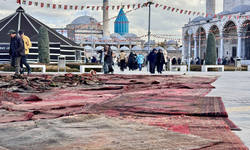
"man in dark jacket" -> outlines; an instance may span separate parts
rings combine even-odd
[[[112,50],[111,50],[109,45],[105,45],[104,52],[105,52],[104,61],[104,74],[107,74],[111,72],[112,74],[114,70],[113,69],[112,65],[113,59],[112,54],[113,54]]]
[[[151,51],[150,54],[148,56],[148,60],[150,63],[150,72],[151,74],[155,74],[155,68],[157,61],[157,53],[156,49],[153,49],[152,53]]]
[[[164,51],[160,50],[159,51],[157,54],[157,72],[161,74],[162,74],[163,66],[164,63],[165,65],[165,61],[164,57],[163,52]]]
[[[11,38],[10,45],[9,55],[11,56],[11,66],[12,64],[15,68],[15,72],[14,76],[16,76],[20,75],[20,65],[22,56],[25,55],[24,47],[24,43],[21,37],[17,36],[15,31],[13,30],[8,30],[10,31],[6,34]]]

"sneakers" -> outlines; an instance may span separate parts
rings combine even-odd
[[[25,69],[22,69],[20,72],[20,74],[23,74],[25,71]]]
[[[29,70],[28,71],[27,75],[30,75],[31,73],[31,69]]]

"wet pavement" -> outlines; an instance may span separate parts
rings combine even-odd
[[[250,142],[249,138],[250,132],[250,72],[245,72],[247,71],[241,72],[205,72],[171,72],[167,71],[169,72],[162,72],[163,75],[183,75],[184,73],[187,75],[205,76],[208,75],[218,75],[219,77],[212,85],[216,87],[216,88],[211,91],[207,96],[216,96],[221,97],[223,101],[229,116],[229,119],[233,121],[238,127],[242,129],[242,131],[235,131],[234,133],[241,138],[241,139],[248,148],[250,148]],[[140,71],[130,71],[126,70],[123,72],[120,71],[118,67],[116,67],[114,73],[117,74],[150,74],[145,67]],[[0,72],[0,74],[4,74],[7,72]],[[47,73],[50,74],[59,74],[57,73]],[[60,74],[65,74],[62,72],[60,72]]]

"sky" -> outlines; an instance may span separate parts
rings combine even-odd
[[[206,12],[206,8],[205,6],[206,0],[153,0],[154,4],[151,10],[151,34],[156,34],[179,35],[172,38],[180,39],[182,32],[182,27],[188,22],[189,18],[194,19],[197,15],[187,15],[182,14],[165,10],[161,7],[155,8],[155,4],[160,4],[164,6],[198,12]],[[43,8],[33,5],[29,6],[28,4],[22,6],[26,10],[24,11],[47,25],[52,28],[65,28],[67,24],[70,24],[74,19],[83,15],[93,16],[99,22],[103,21],[102,17],[103,15],[102,10],[95,10],[89,9],[79,10],[70,10],[58,9],[46,8],[47,3],[52,4],[71,5],[86,6],[103,6],[103,0],[27,0],[27,4],[30,1],[35,2],[41,2],[45,3],[45,7]],[[146,35],[148,32],[148,24],[149,8],[145,7],[140,9],[132,11],[126,14],[129,21],[129,32],[137,35],[138,36]],[[15,11],[20,5],[16,3],[16,0],[0,0],[0,19],[1,19],[15,12]],[[140,4],[147,2],[147,0],[128,0],[124,1],[118,0],[109,0],[109,6],[125,5],[134,4]],[[216,0],[216,13],[222,12],[223,8],[223,0]],[[111,18],[118,15],[119,10],[115,9],[115,10],[109,9],[109,18]],[[109,29],[111,34],[114,33],[114,23],[115,19],[109,20]],[[154,38],[156,37],[151,37],[151,40],[155,40],[159,42],[164,41],[164,39]],[[125,8],[124,11],[125,12],[132,9]],[[143,39],[147,41],[147,37]]]

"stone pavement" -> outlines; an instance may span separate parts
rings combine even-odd
[[[230,120],[232,120],[238,127],[242,129],[242,131],[235,131],[234,133],[241,138],[241,139],[248,148],[250,148],[250,142],[249,138],[250,132],[250,72],[204,72],[171,72],[167,71],[169,72],[164,72],[161,74],[166,75],[183,75],[184,73],[187,75],[204,76],[211,75],[215,75],[220,76],[212,85],[216,87],[216,88],[211,91],[207,96],[216,96],[221,97],[223,101],[229,116]],[[151,75],[149,74],[151,73],[147,72],[147,68],[144,67],[142,71],[128,71],[128,69],[123,72],[120,71],[118,67],[116,67],[114,73],[117,74],[146,74]],[[47,73],[50,74],[59,74],[57,73]],[[4,72],[0,72],[1,75]],[[60,74],[64,74],[62,71]],[[158,73],[155,74],[158,75]]]

